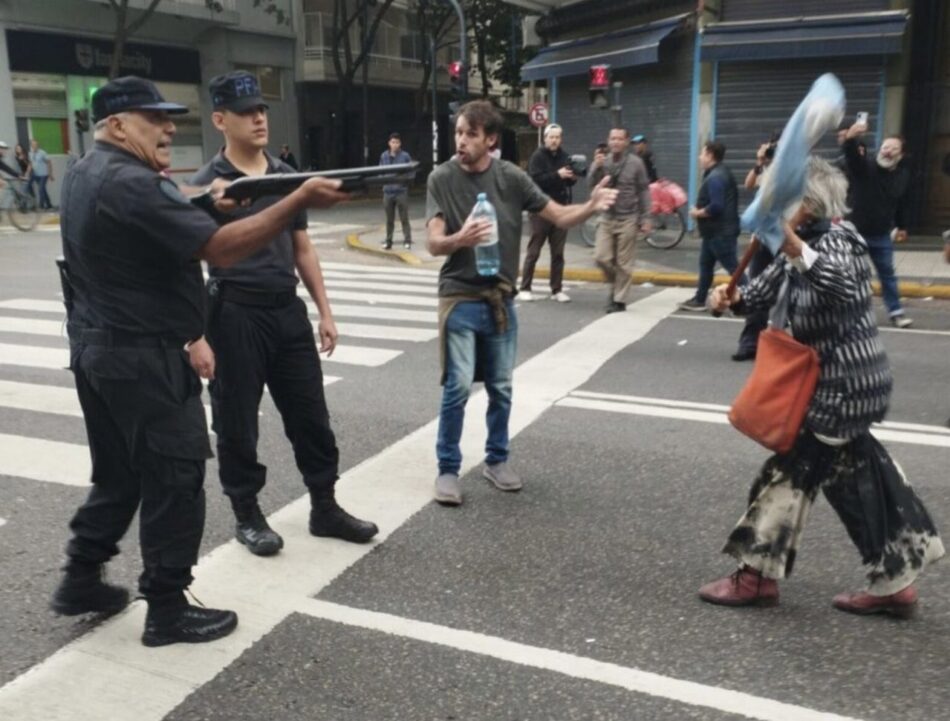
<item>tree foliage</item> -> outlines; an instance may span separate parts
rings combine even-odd
[[[495,82],[504,87],[504,94],[516,97],[522,95],[520,73],[522,66],[534,53],[524,48],[521,31],[521,12],[515,7],[501,0],[465,0],[463,6],[476,57],[475,70],[480,80],[482,97],[487,97]]]

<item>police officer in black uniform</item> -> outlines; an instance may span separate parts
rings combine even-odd
[[[189,605],[183,592],[191,582],[203,529],[205,506],[203,483],[206,459],[211,456],[198,373],[213,376],[213,355],[204,338],[204,287],[199,258],[225,267],[259,250],[304,207],[325,207],[347,197],[333,181],[311,180],[290,196],[250,219],[220,227],[207,213],[192,206],[174,183],[161,173],[170,165],[169,146],[176,129],[170,115],[187,112],[186,107],[165,102],[152,83],[134,76],[111,80],[93,96],[96,146],[72,167],[64,179],[61,221],[64,253],[63,274],[73,370],[92,455],[92,490],[73,518],[64,576],[52,599],[52,610],[67,615],[116,612],[128,604],[128,591],[102,581],[102,565],[118,552],[118,544],[139,508],[143,566],[138,587],[149,605],[142,642],[147,646],[208,641],[228,635],[238,623],[235,613]]]
[[[259,405],[265,383],[279,411],[299,469],[311,496],[310,533],[360,543],[369,541],[378,531],[376,525],[353,517],[336,504],[333,488],[338,478],[339,455],[325,399],[322,372],[313,330],[304,301],[297,296],[298,273],[321,315],[318,327],[321,352],[332,353],[338,337],[317,256],[306,232],[308,215],[303,211],[276,233],[273,242],[252,256],[226,269],[210,263],[208,337],[216,357],[216,375],[210,386],[221,482],[236,515],[236,538],[254,554],[264,556],[278,553],[284,540],[268,525],[256,498],[265,484],[266,469],[257,459]],[[268,141],[267,105],[261,97],[256,78],[244,70],[215,77],[210,84],[214,124],[225,136],[225,147],[191,179],[194,185],[207,185],[219,177],[231,181],[244,177],[295,171],[265,151]],[[269,196],[230,213],[223,221],[256,215],[278,200]]]

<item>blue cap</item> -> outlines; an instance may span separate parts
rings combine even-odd
[[[254,75],[246,71],[241,70],[214,77],[208,84],[214,110],[227,110],[238,113],[245,112],[260,107],[267,109],[269,107],[262,98],[257,79]]]
[[[189,112],[186,106],[165,101],[153,83],[146,79],[134,76],[127,76],[111,80],[95,92],[92,98],[93,121],[97,122],[109,116],[122,112],[133,110],[153,110],[162,111],[172,114],[183,114]]]

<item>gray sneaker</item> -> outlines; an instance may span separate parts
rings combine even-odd
[[[434,497],[437,502],[444,505],[458,506],[462,504],[462,495],[460,487],[458,475],[453,473],[443,473],[438,476],[435,482],[435,486]]]
[[[486,464],[483,474],[483,477],[491,482],[500,490],[508,492],[512,492],[521,490],[523,486],[521,479],[509,466],[506,461],[495,464]]]

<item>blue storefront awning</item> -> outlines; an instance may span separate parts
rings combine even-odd
[[[590,65],[609,64],[613,69],[655,63],[659,60],[659,46],[661,41],[681,26],[690,14],[683,14],[674,17],[666,18],[619,32],[557,43],[545,47],[530,61],[522,67],[521,76],[523,81],[529,81],[571,75],[587,74]]]
[[[706,61],[728,61],[894,54],[901,52],[904,34],[908,18],[906,11],[890,11],[874,13],[773,19],[767,21],[725,22],[707,26],[701,36],[701,60]]]

